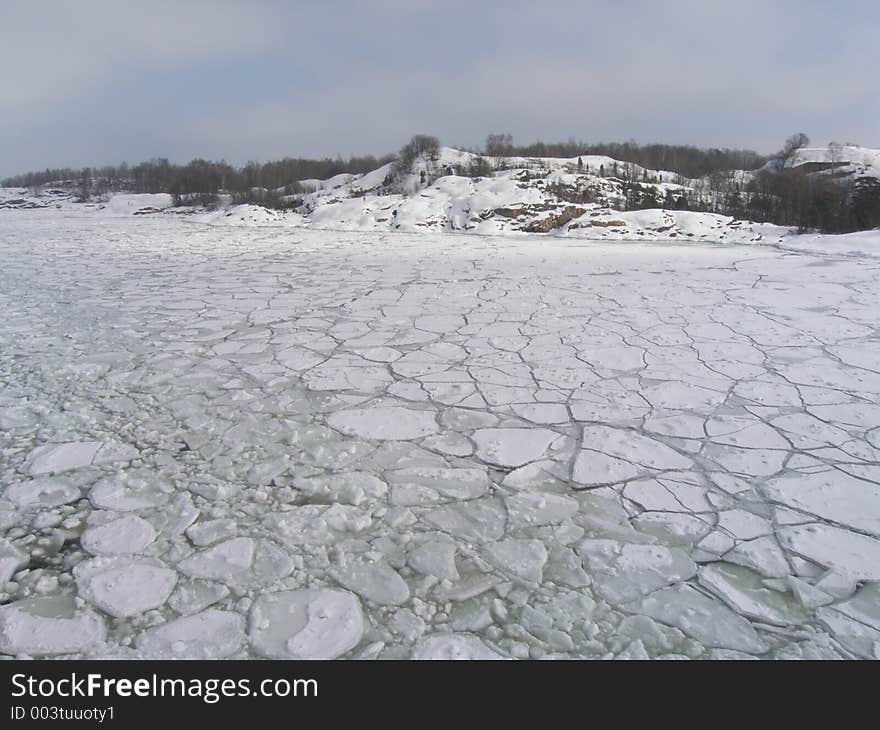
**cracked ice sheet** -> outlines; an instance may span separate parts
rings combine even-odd
[[[880,262],[865,256],[795,253],[757,247],[573,243],[564,240],[228,229],[173,218],[102,219],[7,211],[0,221],[0,509],[0,653],[19,656],[398,658],[880,657],[876,596],[880,590],[880,377],[877,365]]]

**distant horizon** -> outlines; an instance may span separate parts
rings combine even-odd
[[[378,160],[397,154],[400,145],[395,149],[383,152],[370,152],[326,155],[288,154],[273,158],[260,159],[249,158],[241,162],[230,160],[226,157],[190,157],[174,158],[160,154],[146,159],[124,159],[116,162],[110,161],[80,165],[58,165],[52,164],[9,172],[0,170],[0,180],[47,170],[65,169],[78,170],[118,167],[124,164],[131,167],[154,160],[167,159],[170,165],[185,165],[194,160],[201,159],[211,162],[228,164],[236,168],[241,168],[251,163],[264,164],[284,159],[325,160],[341,160],[346,161],[359,157],[374,157]],[[772,150],[765,151],[730,145],[707,146],[655,141],[643,141],[635,139],[590,141],[574,138],[574,144],[596,145],[632,143],[643,146],[680,146],[693,147],[700,150],[738,150],[755,153],[764,157],[769,157],[780,151],[784,140]],[[441,146],[484,155],[485,138],[482,145],[463,145],[448,143],[440,138]],[[516,146],[526,146],[543,143],[549,146],[557,144],[568,144],[572,138],[559,139],[538,139],[531,142],[513,141]],[[806,148],[819,149],[828,147],[832,142],[821,144],[811,139]],[[838,142],[843,145],[867,148],[872,147],[849,140]],[[556,157],[550,154],[545,157]]]

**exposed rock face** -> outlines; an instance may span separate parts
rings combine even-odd
[[[540,233],[545,233],[563,226],[584,214],[586,209],[575,206],[566,206],[561,212],[551,215],[546,218],[536,220],[529,224],[523,229],[527,232]]]
[[[590,222],[577,224],[571,227],[577,227],[581,228],[594,227],[608,228],[619,227],[626,227],[626,222],[621,220],[609,220],[591,219]],[[656,230],[663,232],[670,230],[669,225]]]
[[[524,214],[527,210],[522,207],[503,207],[501,208],[497,208],[492,211],[495,215],[511,219],[515,219]]]

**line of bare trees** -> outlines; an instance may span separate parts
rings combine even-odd
[[[774,172],[763,169],[746,182],[736,175],[715,174],[697,181],[692,187],[675,190],[668,188],[662,196],[657,186],[624,180],[620,181],[622,192],[621,207],[626,210],[657,208],[711,212],[742,219],[794,227],[802,232],[815,230],[826,233],[843,233],[880,227],[880,180],[869,176],[851,177],[820,174],[796,167]]]
[[[551,157],[574,158],[580,156],[595,155],[611,157],[621,162],[630,162],[649,169],[673,171],[689,178],[698,178],[718,171],[735,169],[752,170],[762,166],[771,158],[746,149],[715,148],[707,149],[689,145],[640,144],[632,140],[620,143],[586,143],[572,138],[563,142],[547,143],[540,141],[525,145],[515,145],[510,133],[493,133],[488,135],[483,152],[487,156],[495,158],[515,156],[528,157]]]
[[[734,171],[722,171],[711,174],[699,181],[695,191],[696,208],[740,218],[795,227],[801,231],[816,230],[827,233],[842,233],[880,227],[880,180],[872,176],[854,175],[841,167],[841,146],[833,142],[829,147],[830,162],[790,164],[797,151],[810,144],[808,136],[801,132],[788,138],[780,151],[764,166],[746,179]]]
[[[241,167],[235,167],[223,161],[193,160],[185,165],[171,164],[167,158],[157,158],[132,166],[127,164],[83,169],[63,168],[48,169],[6,178],[0,182],[3,187],[39,188],[53,186],[76,191],[79,199],[84,200],[110,192],[171,193],[178,204],[213,204],[221,190],[231,194],[235,202],[256,202],[284,207],[296,201],[291,197],[302,191],[298,182],[308,179],[325,179],[341,173],[365,173],[391,161],[394,157],[389,155],[382,157],[366,156],[330,159],[287,158],[266,163],[250,162]]]

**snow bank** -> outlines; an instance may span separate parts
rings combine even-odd
[[[164,193],[157,194],[114,194],[109,198],[104,207],[104,213],[116,215],[140,214],[168,209],[173,205],[172,195]]]

